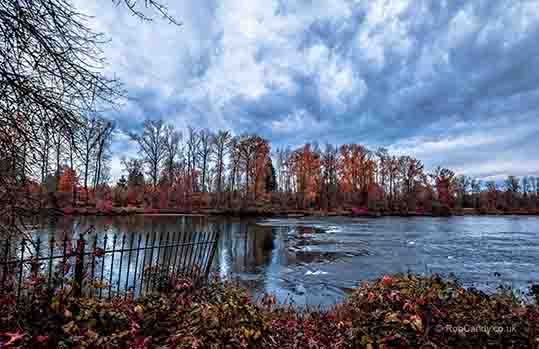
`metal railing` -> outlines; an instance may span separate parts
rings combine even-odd
[[[65,237],[61,240],[49,239],[45,245],[39,236],[35,239],[9,240],[0,242],[0,291],[5,292],[13,292],[17,301],[27,296],[33,286],[39,284],[51,290],[63,290],[68,287],[74,296],[91,296],[100,298],[131,294],[136,297],[148,292],[162,289],[167,286],[164,281],[174,275],[181,275],[196,280],[203,280],[208,278],[219,239],[219,232],[205,232],[159,233],[153,232],[145,235],[133,233],[109,236],[109,235],[85,237],[81,236],[75,240]]]

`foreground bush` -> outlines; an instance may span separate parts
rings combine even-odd
[[[539,342],[539,314],[537,305],[525,304],[506,290],[493,295],[462,288],[456,280],[408,275],[388,277],[359,286],[346,302],[326,311],[314,310],[299,310],[292,307],[277,306],[273,297],[267,296],[254,304],[243,289],[228,283],[215,282],[196,289],[188,279],[175,280],[166,294],[154,294],[134,301],[131,297],[100,301],[88,298],[76,299],[64,294],[56,294],[50,302],[44,293],[42,298],[37,291],[31,305],[17,311],[13,299],[5,295],[0,300],[0,347],[13,348],[214,348],[232,347],[253,348],[468,348],[535,348]]]

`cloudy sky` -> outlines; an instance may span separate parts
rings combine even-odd
[[[539,0],[364,0],[196,0],[163,0],[183,25],[178,27],[159,20],[145,24],[108,0],[78,0],[79,8],[95,17],[92,24],[111,39],[105,50],[112,71],[125,82],[130,98],[122,109],[109,115],[123,131],[139,129],[144,120],[161,118],[182,128],[187,126],[231,129],[234,133],[255,132],[271,140],[273,147],[289,144],[293,147],[308,141],[341,143],[356,142],[372,147],[386,146],[393,152],[411,154],[423,160],[429,168],[440,165],[471,176],[500,178],[510,173],[521,176],[539,173]],[[114,143],[113,177],[120,174],[119,155],[136,155],[138,149],[119,132]]]

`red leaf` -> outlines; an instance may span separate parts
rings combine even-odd
[[[18,331],[15,333],[7,332],[0,335],[3,337],[9,337],[9,340],[1,345],[1,347],[7,347],[14,344],[16,341],[21,340],[23,339],[25,334]]]
[[[36,336],[36,341],[40,343],[46,343],[48,340],[48,336],[38,336],[37,338]]]

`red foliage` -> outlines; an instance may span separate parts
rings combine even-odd
[[[8,347],[12,345],[15,345],[16,342],[24,340],[25,334],[18,331],[16,332],[10,332],[2,333],[1,332],[0,337],[7,337],[9,338],[5,341],[0,342],[0,347]]]
[[[361,215],[365,215],[369,214],[369,212],[368,208],[359,208],[355,207],[351,209],[353,214],[361,216]]]
[[[72,207],[64,207],[66,208],[62,208],[64,209],[62,210],[65,215],[71,215],[75,213],[75,209]]]
[[[59,181],[59,191],[64,192],[72,192],[77,185],[79,180],[76,174],[75,170],[72,169],[68,167],[65,167],[63,173],[60,178]]]
[[[387,276],[387,275],[383,277],[382,282],[386,287],[391,287],[393,283],[393,278],[391,276]]]

